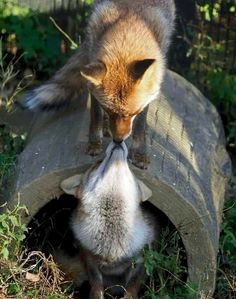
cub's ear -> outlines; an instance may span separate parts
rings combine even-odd
[[[83,66],[85,67],[82,67],[80,72],[83,77],[87,80],[95,85],[97,85],[101,84],[102,81],[106,74],[106,67],[104,63],[100,62],[96,62]]]
[[[142,60],[133,62],[130,66],[130,72],[132,77],[136,80],[141,79],[141,78],[149,67],[157,60],[154,59],[146,59]]]
[[[152,196],[152,192],[151,189],[148,188],[142,181],[138,179],[138,182],[141,193],[141,199],[143,202],[147,200]]]
[[[68,178],[61,182],[60,186],[63,191],[67,194],[73,195],[75,196],[77,195],[77,191],[79,187],[82,177],[82,175],[75,175],[69,178]]]

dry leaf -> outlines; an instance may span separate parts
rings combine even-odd
[[[37,282],[41,279],[40,278],[39,274],[35,274],[28,272],[26,274],[26,279],[32,282]]]

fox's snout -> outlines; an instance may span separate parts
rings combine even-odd
[[[126,139],[130,134],[132,130],[133,117],[123,117],[118,115],[116,116],[111,116],[109,117],[110,121],[110,128],[111,134],[113,138],[114,142],[119,143]]]

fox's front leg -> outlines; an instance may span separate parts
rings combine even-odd
[[[134,165],[142,169],[147,169],[150,162],[147,154],[146,135],[146,119],[148,108],[147,106],[136,118],[135,123],[134,121],[133,135],[133,139],[130,151],[131,158]]]
[[[138,294],[140,287],[141,281],[143,277],[145,270],[144,272],[144,267],[143,260],[140,260],[130,266],[127,273],[126,274],[126,281],[125,294],[123,298],[124,299],[136,299],[138,298]]]
[[[102,146],[103,128],[103,111],[97,100],[91,95],[91,102],[90,119],[89,136],[89,140],[87,149],[87,153],[90,155],[94,156],[100,154],[102,150]]]
[[[104,299],[104,290],[102,273],[100,271],[96,261],[92,255],[87,252],[85,255],[86,255],[86,260],[87,270],[89,281],[91,288],[89,296],[89,299]]]

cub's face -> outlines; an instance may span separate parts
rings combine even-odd
[[[82,76],[88,81],[88,86],[91,93],[98,101],[109,116],[110,122],[110,129],[112,136],[115,141],[121,141],[127,138],[131,134],[133,121],[136,115],[140,113],[150,102],[156,98],[159,92],[163,74],[163,67],[154,59],[145,59],[132,62],[128,65],[120,64],[111,65],[100,62],[92,63],[84,67],[81,71]]]

